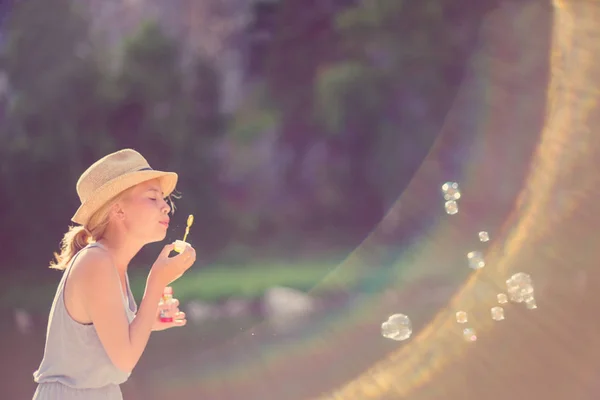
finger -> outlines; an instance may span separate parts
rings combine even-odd
[[[182,320],[186,318],[186,316],[185,312],[177,311],[179,312],[175,313],[174,318],[176,320]]]
[[[188,254],[188,258],[186,260],[190,267],[196,260],[196,253],[197,252],[193,251]]]
[[[191,245],[187,245],[183,253],[181,254],[185,254],[188,257],[195,255],[195,250]]]
[[[159,253],[159,257],[166,258],[174,248],[175,247],[174,243],[172,243],[164,246],[160,254]]]
[[[174,259],[187,260],[188,260],[191,246],[188,243],[182,251],[173,257]]]
[[[187,319],[183,318],[181,319],[173,319],[173,321],[171,322],[165,323],[165,327],[168,328],[175,326],[181,326],[186,324],[187,323]]]

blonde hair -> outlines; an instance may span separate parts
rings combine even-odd
[[[109,222],[109,212],[112,205],[122,198],[133,189],[133,187],[124,191],[112,199],[104,205],[94,214],[89,219],[87,226],[70,226],[68,231],[64,235],[60,245],[60,253],[54,253],[55,261],[51,261],[50,265],[50,269],[65,270],[76,254],[90,243],[96,242],[103,238],[107,226]],[[167,202],[170,206],[172,214],[175,210],[174,198],[180,198],[180,195],[175,192],[167,197]]]
[[[78,252],[89,244],[100,240],[103,236],[109,221],[109,211],[111,206],[123,196],[123,192],[98,210],[89,220],[87,226],[70,226],[68,230],[64,235],[60,245],[60,253],[54,253],[55,261],[50,262],[50,268],[54,269],[63,270],[67,267],[73,258]]]

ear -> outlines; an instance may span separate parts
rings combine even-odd
[[[121,202],[115,202],[111,207],[110,213],[112,218],[114,218],[117,220],[124,220],[125,218],[125,212]]]

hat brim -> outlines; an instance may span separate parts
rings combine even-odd
[[[170,195],[174,190],[177,183],[178,177],[177,173],[152,170],[137,171],[122,175],[106,183],[96,190],[78,209],[71,219],[74,222],[85,226],[93,214],[99,210],[102,206],[119,194],[128,189],[140,183],[155,179],[160,180],[161,189],[165,197]]]

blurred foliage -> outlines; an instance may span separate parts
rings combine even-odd
[[[181,224],[190,212],[197,217],[192,241],[208,255],[216,255],[230,244],[232,250],[251,247],[256,254],[284,249],[298,251],[317,242],[321,246],[358,243],[380,219],[388,205],[399,195],[432,145],[457,88],[481,18],[497,0],[426,0],[414,1],[292,0],[256,3],[256,18],[248,33],[252,87],[234,115],[220,114],[220,72],[208,61],[198,56],[184,69],[182,45],[152,21],[142,24],[130,37],[124,38],[121,57],[115,67],[91,38],[87,16],[70,0],[29,0],[14,6],[6,30],[1,64],[10,88],[1,102],[3,121],[0,131],[1,238],[7,250],[1,264],[18,268],[43,264],[56,247],[78,202],[74,188],[80,173],[96,159],[119,148],[132,147],[143,153],[154,167],[179,171],[182,215],[174,217]],[[251,152],[252,146],[262,146],[269,135],[277,135],[271,152],[278,163],[269,165],[271,159]],[[39,251],[28,250],[34,241]]]
[[[155,23],[146,23],[124,42],[121,67],[115,70],[108,68],[109,63],[99,58],[100,51],[93,51],[85,17],[67,0],[50,3],[42,0],[31,0],[15,8],[12,16],[4,58],[5,71],[10,83],[5,122],[0,132],[3,144],[1,151],[2,193],[11,193],[6,200],[9,211],[1,216],[9,260],[19,260],[18,266],[48,262],[22,244],[35,240],[41,249],[40,254],[50,255],[57,245],[78,203],[74,186],[81,172],[99,157],[123,147],[132,147],[139,151],[157,168],[177,170],[180,174],[180,188],[187,201],[186,212],[197,214],[197,224],[218,226],[220,217],[211,154],[211,143],[221,135],[223,124],[218,109],[219,96],[216,72],[203,59],[198,59],[184,79],[179,63],[180,51],[174,39],[166,36]],[[214,231],[204,235],[207,243],[214,244]]]
[[[95,55],[86,41],[86,22],[67,0],[59,0],[51,3],[41,0],[21,2],[14,10],[9,26],[3,58],[4,69],[10,84],[4,121],[0,128],[2,192],[8,194],[7,207],[2,215],[3,242],[8,250],[7,256],[22,256],[25,261],[36,253],[23,244],[35,240],[50,254],[50,247],[45,238],[54,235],[53,248],[58,244],[56,229],[65,231],[70,211],[74,210],[77,204],[73,184],[87,161],[112,148],[98,117],[105,109],[105,103],[101,94],[102,78]]]
[[[280,115],[279,111],[270,99],[264,85],[256,85],[248,94],[237,110],[230,122],[227,132],[229,137],[233,138],[236,143],[244,144],[252,142],[260,138],[261,134],[270,130],[276,129],[280,122]]]
[[[323,70],[316,79],[316,99],[317,113],[327,130],[335,133],[342,134],[358,122],[364,121],[368,122],[385,107],[382,96],[382,83],[384,83],[375,71],[358,62],[350,61],[333,65]]]

